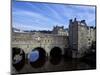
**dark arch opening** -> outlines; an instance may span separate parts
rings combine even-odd
[[[50,53],[50,57],[58,57],[62,55],[62,53],[61,48],[57,47],[55,47],[51,49]]]
[[[29,61],[32,67],[37,68],[41,67],[45,64],[46,60],[46,53],[44,49],[40,47],[38,47],[34,49],[33,48],[32,52],[38,51],[39,55],[38,53],[39,56],[37,60],[33,62],[32,61],[31,62],[29,58]]]
[[[50,54],[50,60],[51,64],[56,65],[60,63],[61,61],[62,53],[61,48],[57,47],[55,47],[51,49]]]
[[[22,69],[25,64],[25,54],[23,50],[21,48],[13,47],[12,50],[12,63],[14,68],[18,71]]]

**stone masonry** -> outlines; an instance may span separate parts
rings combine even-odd
[[[34,32],[16,32],[12,31],[12,48],[15,47],[17,47],[23,49],[26,54],[30,52],[35,48],[39,47],[43,48],[46,52],[49,57],[51,49],[55,47],[59,47],[62,51],[62,54],[64,54],[65,50],[64,52],[65,48],[67,50],[66,48],[70,48],[71,52],[72,52],[71,56],[74,58],[79,58],[83,56],[85,52],[87,52],[90,47],[93,44],[91,43],[96,41],[96,28],[94,27],[88,26],[85,21],[86,20],[77,21],[75,17],[74,21],[71,19],[69,22],[69,29],[65,30],[63,26],[62,27],[56,26],[55,26],[51,32],[52,33],[43,33],[38,31]]]

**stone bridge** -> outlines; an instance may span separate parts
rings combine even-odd
[[[57,35],[59,34],[53,34],[41,33],[37,32],[31,33],[24,33],[26,32],[20,33],[16,32],[12,32],[12,48],[18,48],[22,49],[25,53],[26,54],[30,53],[31,51],[37,48],[39,48],[43,49],[46,53],[46,55],[50,56],[50,51],[52,54],[52,50],[55,54],[57,51],[61,52],[62,56],[64,54],[65,50],[68,46],[68,40],[67,36]]]

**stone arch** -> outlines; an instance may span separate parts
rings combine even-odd
[[[25,53],[23,49],[17,47],[13,47],[12,50],[12,60],[13,68],[14,66],[17,71],[18,71],[22,69],[25,64]]]
[[[52,48],[50,52],[50,57],[58,57],[62,55],[62,49],[59,47],[56,46]]]
[[[30,60],[29,58],[29,63],[30,63],[32,67],[36,68],[41,67],[45,64],[46,60],[46,52],[44,48],[40,47],[37,47],[31,50],[34,52],[37,51],[39,56],[36,61],[30,61]]]

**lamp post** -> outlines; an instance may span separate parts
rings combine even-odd
[[[41,46],[41,37],[37,37],[36,39],[40,44],[40,48]]]

